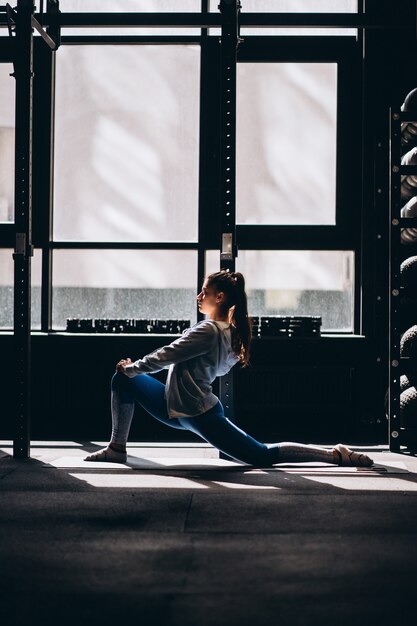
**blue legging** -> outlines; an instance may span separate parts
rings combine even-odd
[[[134,412],[134,402],[138,402],[147,412],[159,421],[173,428],[192,431],[210,444],[229,456],[241,462],[260,467],[264,467],[283,462],[303,462],[316,461],[330,463],[335,463],[332,451],[318,446],[286,442],[267,444],[259,442],[234,424],[225,416],[223,406],[220,401],[210,410],[197,416],[189,418],[172,418],[168,416],[166,400],[164,396],[165,385],[148,374],[141,374],[131,378],[118,371],[113,377],[111,383],[112,432],[111,442],[119,444],[126,444]]]

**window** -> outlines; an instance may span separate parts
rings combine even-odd
[[[198,205],[200,49],[196,46],[92,46],[61,47],[57,56],[56,85],[55,171],[54,198],[54,238],[58,240],[160,242],[197,240]]]
[[[237,148],[236,174],[237,178],[236,221],[240,224],[299,224],[312,225],[335,224],[336,164],[337,63],[238,63],[237,78]]]
[[[38,123],[34,146],[45,181],[37,181],[34,208],[36,245],[41,241],[52,249],[52,329],[64,329],[68,318],[176,318],[197,321],[196,295],[200,287],[201,253],[220,242],[218,207],[220,180],[220,84],[219,45],[207,38],[201,46],[193,40],[150,38],[146,42],[93,40],[96,30],[78,45],[65,45],[65,38],[55,58],[53,198],[52,238],[50,242],[47,188],[50,170],[47,154],[41,152],[39,138],[47,128]],[[356,167],[360,134],[355,125],[360,103],[360,86],[352,80],[354,63],[360,64],[355,39],[298,37],[278,39],[254,37],[238,50],[237,83],[237,195],[236,210],[238,255],[235,266],[247,277],[251,315],[322,315],[322,330],[353,332],[354,259],[360,245],[354,235],[354,215],[359,213],[360,185]],[[123,0],[60,0],[62,12],[199,12],[208,5],[197,0],[162,1]],[[256,1],[242,0],[242,12],[287,11],[357,11],[357,2]],[[10,221],[13,193],[3,182],[0,188],[1,221]],[[49,68],[39,67],[34,112],[42,110],[41,82],[49,87]],[[13,246],[13,225],[2,225],[3,249]],[[2,86],[15,90],[11,63],[0,77]],[[207,268],[219,269],[219,250],[207,252]],[[2,276],[4,299],[10,298],[12,279]],[[7,125],[5,108],[0,108],[0,134]],[[0,176],[8,151],[0,150]],[[218,0],[209,4],[210,11],[218,11]]]
[[[14,222],[14,156],[15,134],[15,79],[9,75],[13,72],[12,64],[4,63],[0,63],[0,222]]]
[[[54,238],[61,240],[132,241],[197,241],[198,194],[199,48],[195,46],[83,46],[74,48],[63,46],[57,59],[56,123],[55,140],[55,207]]]
[[[190,320],[192,326],[196,321],[196,301],[197,253],[193,250],[60,250],[53,251],[53,328],[58,329],[66,328],[66,319],[71,318],[128,319],[183,319]]]
[[[243,274],[246,281],[249,315],[253,316],[298,315],[322,316],[322,331],[334,331],[353,332],[354,256],[353,251],[281,250],[240,250],[236,262],[236,270]],[[206,251],[206,274],[219,270],[219,253],[215,251]]]

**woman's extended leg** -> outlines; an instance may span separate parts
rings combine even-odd
[[[112,433],[109,445],[104,449],[87,456],[84,460],[95,461],[102,461],[125,462],[127,457],[126,452],[126,446],[134,411],[135,400],[157,420],[174,428],[185,430],[186,428],[176,419],[169,418],[164,395],[165,385],[148,374],[143,374],[130,378],[122,373],[116,373],[113,377],[111,383],[111,397]]]
[[[239,461],[255,466],[266,467],[277,463],[294,462],[323,462],[341,465],[349,465],[370,466],[373,462],[365,455],[353,452],[340,444],[334,448],[330,449],[309,444],[303,444],[291,442],[283,442],[271,444],[265,444],[258,441],[234,424],[224,415],[220,400],[211,410],[199,416],[192,418],[179,418],[179,422],[200,436],[208,442],[223,452]]]

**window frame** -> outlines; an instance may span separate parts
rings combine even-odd
[[[354,276],[353,331],[345,334],[360,334],[361,304],[361,229],[357,227],[362,218],[362,197],[361,174],[362,163],[361,71],[361,59],[360,45],[355,37],[275,36],[263,36],[245,37],[242,45],[238,47],[237,63],[324,62],[337,63],[337,117],[335,225],[250,225],[236,224],[236,237],[238,249],[299,250],[352,250],[354,254]],[[218,137],[220,130],[220,61],[217,38],[210,35],[208,45],[212,59],[212,73],[210,84],[211,112],[218,111],[207,128],[208,153],[212,155],[212,167],[220,169],[220,142],[213,144],[213,137]],[[212,214],[213,203],[220,193],[220,182],[218,178],[206,191],[205,201],[202,206],[202,217],[207,226],[202,234],[207,249],[214,249],[219,246],[220,228],[220,218]]]
[[[53,213],[51,185],[53,181],[54,85],[55,67],[54,58],[39,39],[34,40],[35,79],[34,84],[34,110],[38,121],[34,126],[34,153],[43,156],[34,160],[33,221],[33,245],[42,249],[42,332],[52,333],[52,251],[59,248],[84,249],[196,249],[198,255],[196,289],[200,288],[205,275],[204,258],[206,250],[220,248],[220,217],[217,210],[220,187],[219,167],[220,163],[220,48],[217,35],[208,35],[208,29],[202,29],[201,36],[149,36],[145,37],[115,36],[62,37],[62,45],[115,44],[196,44],[200,46],[200,143],[198,207],[198,239],[196,243],[169,242],[134,243],[84,241],[80,242],[54,242],[51,237]],[[361,109],[361,38],[346,36],[246,36],[238,49],[238,62],[271,62],[329,62],[337,64],[338,88],[337,99],[336,224],[320,226],[286,225],[236,225],[238,249],[290,249],[353,250],[355,258],[355,277],[353,334],[360,334],[361,305],[361,229],[357,225],[362,222],[361,153],[362,124]],[[1,224],[0,229],[0,244],[5,247],[14,247],[14,224]],[[13,54],[9,39],[0,40],[0,62],[11,62]],[[202,0],[202,11],[207,10],[207,2]],[[197,321],[204,318],[197,308]]]

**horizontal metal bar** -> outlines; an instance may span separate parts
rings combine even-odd
[[[69,13],[62,12],[58,15],[36,14],[36,19],[40,18],[44,26],[59,25],[64,28],[75,27],[151,27],[169,28],[173,27],[186,28],[206,28],[221,27],[221,15],[217,13],[125,13]],[[390,14],[389,19],[383,16],[352,13],[241,13],[239,20],[240,27],[253,28],[331,28],[388,29],[397,28],[408,29],[413,26],[401,20],[401,12]],[[0,15],[0,25],[6,25],[7,21],[5,16]]]
[[[402,22],[400,11],[395,14],[391,14],[388,18],[374,15],[353,13],[240,13],[240,27],[247,27],[266,28],[273,27],[322,28],[356,28],[360,29],[365,28],[379,29],[396,28],[404,28],[407,26]],[[407,28],[413,27],[408,24]]]
[[[417,112],[415,111],[408,111],[410,112],[405,112],[397,113],[399,121],[404,122],[404,121],[411,122],[415,122],[417,125]]]
[[[405,228],[413,227],[417,227],[417,217],[401,217],[399,220],[399,225],[402,227],[407,227]]]
[[[0,247],[5,248],[14,248],[15,242],[15,235],[16,229],[14,223],[0,223]]]
[[[403,165],[399,166],[399,172],[404,175],[417,175],[417,165]]]
[[[124,28],[132,27],[143,28],[153,27],[168,28],[176,27],[181,28],[198,28],[221,27],[221,20],[218,14],[180,13],[129,13],[125,12],[121,13],[89,13],[85,12],[77,13],[62,12],[57,15],[47,14],[35,14],[35,18],[44,26],[60,26],[63,28],[75,27],[80,28],[102,27],[109,28],[117,27]],[[0,14],[0,25],[7,25],[6,17]]]
[[[2,36],[0,31],[0,63],[7,62],[12,62],[15,58],[15,54],[16,46],[15,37],[6,36]]]
[[[365,335],[354,334],[350,331],[329,331],[321,331],[320,337],[274,337],[268,336],[260,337],[252,336],[252,342],[258,343],[291,342],[291,345],[304,344],[309,341],[315,342],[319,340],[321,345],[325,342],[333,343],[339,339],[344,346],[347,342],[355,342],[351,345],[359,344],[362,348],[366,348],[369,343],[369,339]],[[53,337],[72,341],[76,338],[82,341],[89,339],[95,341],[110,338],[114,341],[124,338],[140,337],[144,340],[153,340],[157,337],[163,339],[165,336],[170,337],[173,335],[168,335],[148,333],[72,333],[62,330],[56,330],[52,329],[47,332],[42,331],[38,329],[32,329],[32,338],[35,337],[35,341],[39,341],[39,336],[42,340]],[[0,337],[13,336],[13,330],[6,328],[0,328]]]
[[[334,63],[347,55],[352,56],[358,54],[357,36],[341,36],[320,34],[314,36],[288,35],[284,37],[276,35],[250,35],[244,37],[244,44],[238,48],[238,62],[263,62],[274,61],[279,62],[284,59],[297,61],[304,57],[305,60],[329,61]],[[209,40],[214,40],[215,36],[208,36]]]
[[[264,225],[254,226],[237,224],[236,229],[239,249],[300,250],[355,250],[359,245],[357,233],[350,232],[348,228],[340,226],[298,225]]]
[[[309,58],[313,55],[315,59],[335,61],[340,54],[350,53],[357,48],[356,36],[309,36],[306,44],[300,44],[300,36],[286,36],[284,42],[282,36],[248,35],[245,39],[245,46],[238,50],[238,62],[244,62],[248,60],[252,62],[269,60],[273,61],[279,56],[281,61],[283,54],[298,59],[307,53]],[[147,45],[151,44],[168,45],[201,44],[202,37],[198,35],[123,35],[102,35],[88,34],[86,35],[65,35],[61,37],[61,44],[70,45]],[[266,39],[275,41],[273,50],[260,49],[259,46],[264,44]],[[205,40],[218,40],[219,35],[209,35]]]

